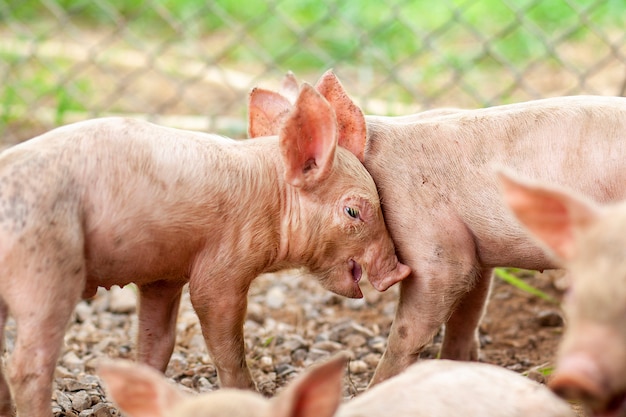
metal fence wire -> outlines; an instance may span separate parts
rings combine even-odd
[[[0,0],[0,144],[17,143],[60,124],[107,115],[125,115],[144,118],[166,125],[214,132],[235,137],[245,137],[246,96],[253,86],[275,88],[286,71],[292,70],[300,80],[313,83],[327,68],[333,68],[352,97],[370,114],[405,114],[436,107],[450,106],[472,108],[559,95],[580,94],[624,95],[626,75],[625,22],[626,4],[621,0],[463,0],[366,2],[349,0],[238,0],[135,0]]]

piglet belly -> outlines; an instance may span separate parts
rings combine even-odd
[[[84,296],[89,297],[89,293],[95,293],[98,287],[109,288],[114,285],[122,286],[132,282],[139,285],[162,280],[173,280],[188,281],[193,260],[200,249],[197,241],[189,237],[179,236],[179,238],[144,240],[138,241],[134,240],[128,244],[118,243],[111,240],[91,241],[87,253],[87,281]]]

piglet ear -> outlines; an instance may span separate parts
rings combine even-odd
[[[271,401],[272,415],[276,417],[333,417],[342,399],[342,379],[347,359],[345,355],[337,355],[329,361],[317,366],[313,367],[297,378],[282,392]]]
[[[119,360],[101,364],[98,369],[98,374],[105,383],[107,393],[124,413],[130,417],[169,417],[169,411],[174,405],[183,400],[184,396],[157,371],[145,365],[136,364],[129,361]]]
[[[315,88],[326,98],[334,110],[337,118],[338,130],[338,145],[350,150],[362,163],[364,160],[364,155],[367,133],[365,119],[362,111],[348,96],[336,75],[330,69],[322,75]]]
[[[295,103],[298,95],[299,89],[299,85],[297,80],[293,72],[289,71],[282,80],[280,90],[280,94],[289,100],[290,103]]]
[[[576,256],[577,249],[575,237],[576,231],[585,229],[597,219],[599,210],[591,201],[586,201],[572,193],[523,181],[510,172],[499,171],[498,175],[505,200],[512,212],[527,229],[556,255],[563,260],[569,260]]]
[[[281,94],[271,91],[259,88],[255,88],[249,93],[248,114],[248,134],[250,138],[277,135],[293,107],[289,100]]]
[[[337,143],[337,128],[334,112],[326,100],[309,84],[304,83],[301,89],[293,110],[285,122],[280,132],[280,148],[285,168],[285,180],[293,186],[306,188],[316,186],[328,176],[332,169]]]

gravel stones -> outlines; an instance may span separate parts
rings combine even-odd
[[[266,396],[273,396],[306,368],[339,352],[346,352],[350,358],[344,385],[344,398],[352,397],[365,389],[386,346],[388,332],[394,315],[398,292],[397,286],[379,294],[365,281],[361,282],[364,298],[356,301],[337,296],[323,289],[315,279],[298,271],[288,271],[283,273],[263,275],[253,282],[249,293],[247,315],[244,326],[247,360],[259,391]],[[98,362],[117,358],[133,359],[136,327],[136,293],[132,286],[110,291],[99,290],[95,298],[79,303],[67,330],[64,348],[56,370],[53,397],[54,416],[115,417],[120,415],[108,398],[96,373]],[[530,301],[516,289],[496,283],[490,308],[508,309],[520,297],[519,307],[530,309],[532,320],[524,319],[522,311],[498,312],[488,317],[482,329],[481,340],[494,340],[481,351],[481,358],[524,373],[549,359],[531,360],[528,341],[532,339],[533,350],[540,349],[549,337],[558,342],[561,324],[553,317],[554,305],[533,305],[542,301]],[[209,392],[218,388],[217,374],[204,344],[198,320],[185,290],[177,323],[177,343],[166,373],[183,390],[190,392]],[[421,357],[435,357],[442,339],[438,334],[434,344],[427,346]],[[6,329],[8,351],[13,348],[16,326],[10,319]],[[511,319],[515,326],[506,327],[505,319]],[[534,370],[532,376],[541,379]]]

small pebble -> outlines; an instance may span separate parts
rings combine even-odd
[[[82,359],[78,357],[74,351],[69,351],[63,356],[62,361],[63,365],[71,372],[75,374],[77,373],[84,372],[85,363]]]
[[[357,348],[365,345],[367,342],[366,338],[364,336],[357,334],[347,335],[343,340],[343,343],[348,346],[346,347],[353,348]]]
[[[547,311],[542,311],[537,315],[537,319],[539,323],[542,327],[558,327],[563,326],[564,322],[563,318],[559,312],[551,310],[545,310]]]
[[[292,352],[305,347],[307,346],[307,343],[301,336],[297,335],[292,335],[281,343],[281,347],[282,347]]]
[[[266,396],[271,396],[275,391],[277,386],[276,383],[276,373],[272,372],[267,374],[261,374],[257,379],[257,387],[260,393]]]
[[[298,349],[294,351],[293,352],[291,356],[294,364],[301,366],[307,356],[308,352],[306,349]]]
[[[196,382],[195,386],[198,390],[200,392],[206,392],[213,391],[215,388],[213,384],[205,377],[199,377]]]
[[[85,301],[81,301],[76,307],[75,310],[75,314],[76,320],[80,323],[84,323],[89,320],[90,320],[94,313],[91,305]]]
[[[360,310],[366,307],[366,302],[365,298],[362,298],[358,299],[345,299],[344,301],[344,305],[348,308],[352,310]]]
[[[100,404],[96,404],[93,408],[93,417],[113,417],[114,415],[112,412],[111,408],[107,405],[103,403],[98,403]]]
[[[533,380],[542,384],[545,384],[546,380],[545,375],[538,371],[533,369],[533,370],[528,371],[527,375],[526,375],[529,379]]]
[[[312,346],[311,350],[322,350],[328,352],[334,352],[343,348],[343,345],[340,343],[328,340],[329,341],[325,341],[317,342]]]
[[[265,312],[263,308],[259,303],[252,302],[247,305],[247,319],[255,322],[262,325],[265,319]]]
[[[91,398],[87,392],[82,390],[75,393],[71,396],[71,400],[72,408],[77,411],[80,412],[88,408],[92,405]]]
[[[329,351],[315,348],[316,347],[312,347],[309,351],[307,359],[313,362],[315,362],[329,357],[330,355]]]
[[[385,349],[386,345],[386,340],[384,337],[380,336],[377,336],[370,338],[367,343],[368,346],[375,352],[379,353],[383,353]]]
[[[268,356],[264,356],[259,359],[258,365],[259,364],[260,369],[265,372],[269,372],[274,370],[274,364],[272,358]]]
[[[350,373],[357,374],[359,374],[367,371],[369,368],[366,362],[362,360],[353,360],[355,361],[350,361],[349,365],[349,369]]]
[[[79,381],[74,378],[69,377],[67,378],[57,378],[55,382],[56,382],[59,389],[63,391],[68,391],[72,392],[89,389],[93,387],[93,385],[83,381]]]
[[[278,286],[273,286],[275,287],[270,288],[266,295],[266,303],[267,307],[274,309],[278,309],[282,308],[285,304],[285,298],[286,298],[284,289]]]
[[[376,353],[370,353],[366,355],[361,359],[369,366],[367,367],[369,367],[373,369],[377,366],[381,358],[381,355]]]
[[[181,353],[175,352],[170,359],[169,363],[168,368],[172,373],[177,374],[184,372],[189,366],[186,355],[182,355]]]
[[[137,299],[136,287],[129,285],[123,287],[113,286],[109,292],[109,309],[112,313],[123,314],[133,313],[136,309]]]
[[[279,377],[283,378],[287,375],[292,373],[297,372],[296,368],[288,364],[282,364],[276,367],[276,373]]]
[[[67,412],[72,410],[72,404],[71,400],[68,395],[58,390],[56,390],[54,394],[55,399],[57,403],[63,410]]]

